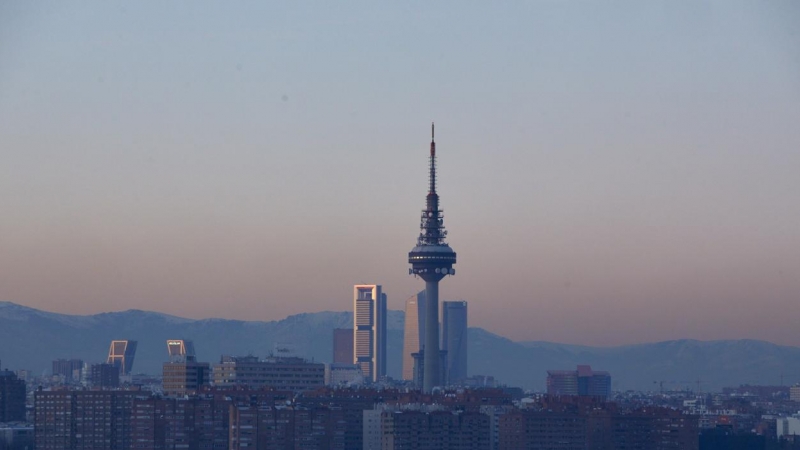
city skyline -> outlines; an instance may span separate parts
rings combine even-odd
[[[7,220],[0,224],[0,300],[76,315],[140,308],[185,316],[272,320],[307,311],[349,310],[348,293],[355,282],[378,280],[391,295],[388,308],[396,311],[420,286],[406,274],[405,252],[417,229],[418,187],[426,178],[417,156],[428,144],[421,130],[436,119],[446,157],[442,204],[463,262],[442,298],[470,301],[470,325],[501,331],[512,339],[615,345],[683,338],[708,339],[754,338],[800,346],[789,311],[800,296],[800,213],[797,209],[800,96],[796,3],[619,4],[602,6],[543,3],[497,7],[448,3],[423,6],[318,7],[253,5],[241,9],[201,6],[192,13],[179,6],[34,3],[0,4],[0,183]],[[382,250],[341,262],[355,248]]]

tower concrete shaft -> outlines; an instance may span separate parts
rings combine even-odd
[[[438,284],[441,279],[448,275],[454,275],[455,271],[452,267],[456,262],[456,252],[444,241],[447,234],[444,225],[442,212],[439,208],[439,197],[436,191],[436,149],[433,137],[433,125],[430,151],[429,188],[426,200],[426,208],[422,211],[419,236],[416,245],[409,253],[409,262],[412,266],[408,273],[421,277],[426,283],[426,296],[425,329],[423,369],[423,392],[431,392],[434,387],[442,385],[441,356],[440,350]]]
[[[424,350],[424,361],[423,388],[424,392],[431,392],[434,387],[441,385],[440,350],[439,335],[439,302],[438,298],[439,288],[439,280],[426,280],[426,324]]]

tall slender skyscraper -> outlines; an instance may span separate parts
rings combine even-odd
[[[467,342],[468,326],[467,301],[444,301],[442,308],[442,347],[446,352],[446,371],[449,383],[457,383],[467,378]]]
[[[422,344],[424,341],[425,319],[425,291],[422,291],[406,300],[405,314],[404,337],[402,364],[402,376],[404,380],[414,380],[414,360],[412,354],[419,352],[422,348]]]
[[[430,147],[429,174],[429,191],[426,198],[426,208],[422,211],[420,227],[421,231],[416,245],[409,253],[410,273],[421,277],[425,282],[426,309],[423,370],[423,392],[432,392],[433,387],[441,385],[442,381],[440,377],[439,315],[438,282],[447,275],[454,275],[455,271],[452,267],[456,262],[456,252],[445,242],[446,232],[443,222],[443,213],[439,208],[439,199],[436,189],[436,159],[433,123],[432,123],[432,139]]]
[[[386,295],[382,293],[380,285],[354,285],[354,361],[361,369],[366,380],[377,381],[386,374]]]

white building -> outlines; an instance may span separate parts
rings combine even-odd
[[[783,436],[796,435],[800,435],[800,418],[796,416],[791,417],[784,417],[776,419],[777,423],[777,439]]]
[[[798,384],[791,387],[790,388],[790,399],[791,401],[800,402],[800,384]]]
[[[382,428],[381,415],[384,409],[377,408],[363,411],[363,450],[382,450],[382,440],[383,430]]]

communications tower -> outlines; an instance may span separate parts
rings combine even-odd
[[[430,393],[434,387],[442,385],[441,368],[439,321],[439,281],[447,275],[454,275],[456,270],[452,267],[456,262],[456,252],[444,241],[447,234],[444,225],[442,212],[439,208],[439,198],[436,192],[436,156],[434,136],[434,126],[432,123],[432,139],[430,147],[429,174],[429,191],[426,198],[426,208],[422,211],[420,227],[421,231],[416,245],[409,253],[410,273],[425,280],[425,333],[423,346],[423,392]]]

